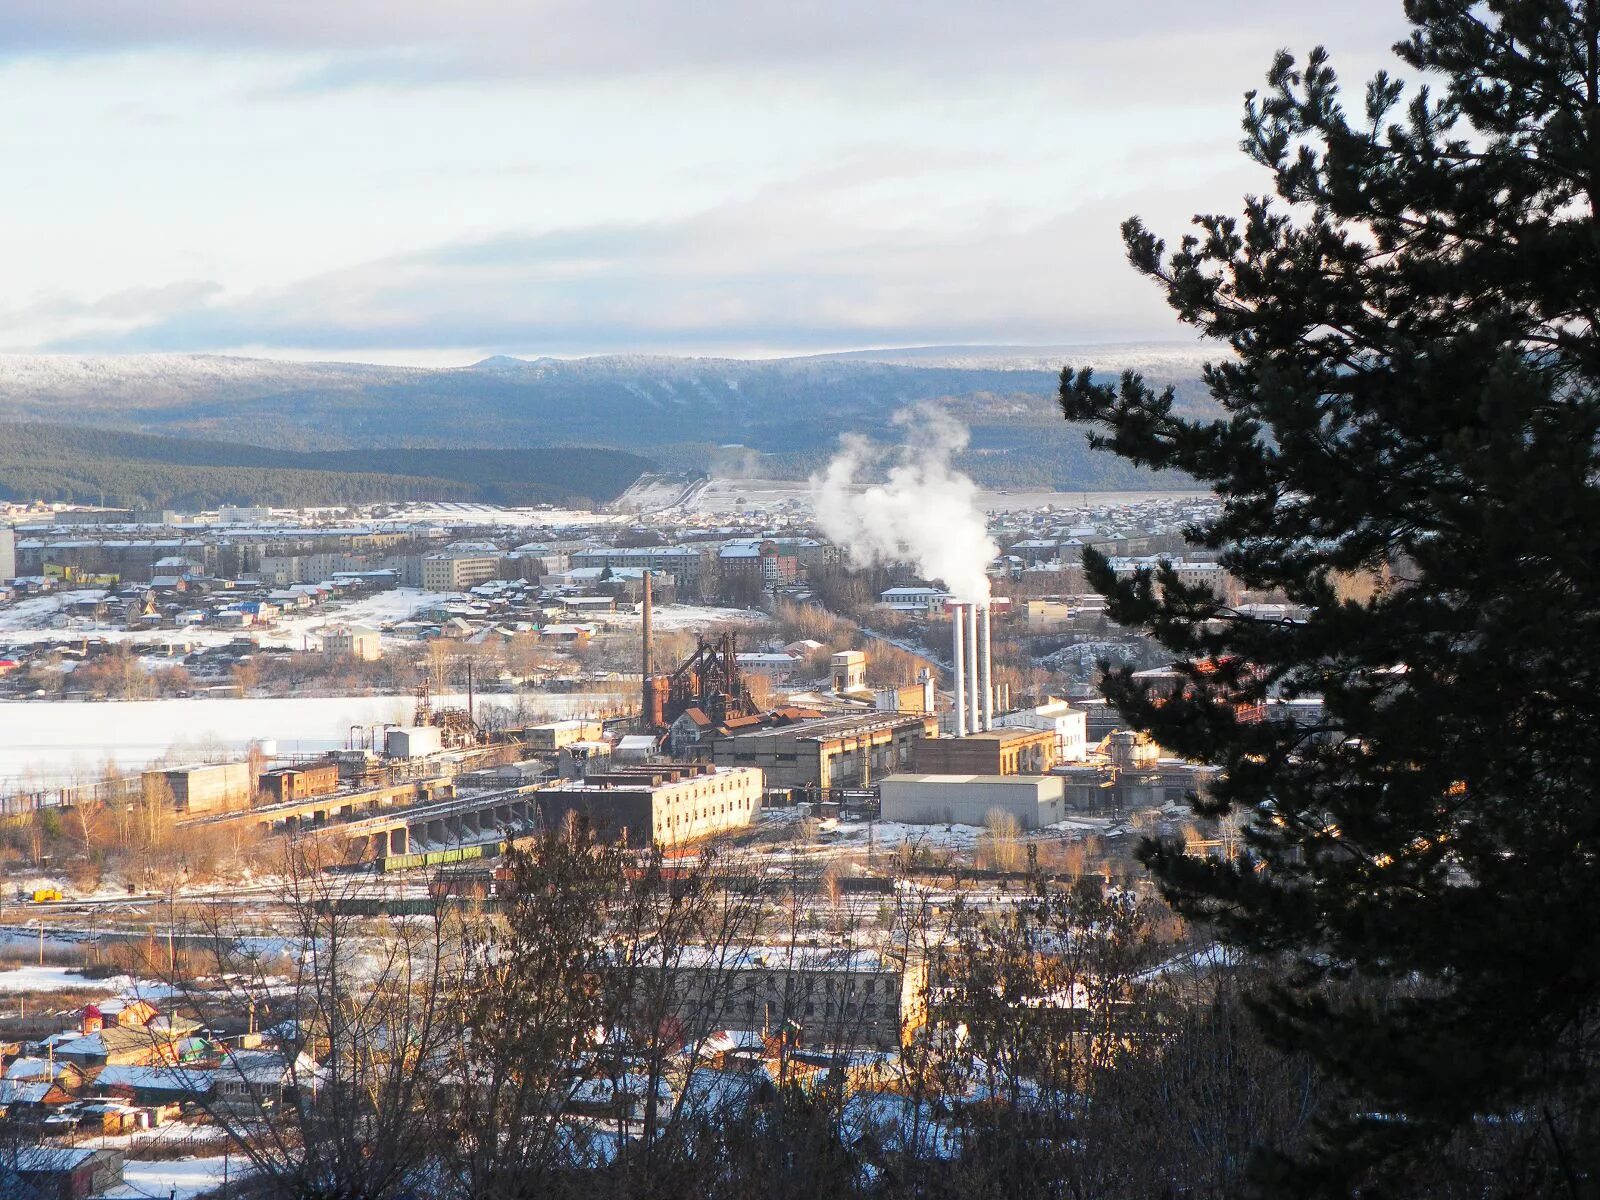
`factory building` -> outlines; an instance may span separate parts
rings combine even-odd
[[[910,768],[914,746],[937,732],[937,719],[929,714],[871,713],[794,720],[750,718],[701,731],[696,754],[720,765],[760,767],[771,789],[822,789],[869,786],[882,776]]]
[[[9,525],[0,524],[0,583],[16,577],[17,573],[16,542],[15,530]]]
[[[542,822],[546,829],[561,828],[570,818],[582,821],[602,837],[632,847],[678,845],[749,826],[760,813],[764,782],[761,770],[748,767],[719,767],[701,763],[667,763],[604,767],[581,778],[542,789],[535,795]]]
[[[997,812],[1014,817],[1022,829],[1034,829],[1063,820],[1066,816],[1064,780],[1056,776],[925,774],[892,775],[879,782],[883,820],[910,823],[954,823],[982,826]]]
[[[258,791],[264,802],[283,803],[307,799],[336,792],[339,785],[339,774],[337,762],[310,763],[300,767],[283,767],[261,773],[258,780]]]
[[[218,764],[202,764],[150,770],[143,775],[146,790],[165,788],[169,792],[176,812],[180,814],[195,814],[226,811],[249,807],[254,781],[250,765],[245,762]]]
[[[916,743],[911,768],[921,774],[959,775],[1039,775],[1048,772],[1056,763],[1056,736],[1053,731],[1022,728],[1000,728],[967,734],[961,737],[927,738]]]

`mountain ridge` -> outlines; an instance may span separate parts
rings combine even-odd
[[[922,348],[771,359],[613,355],[573,359],[494,356],[466,366],[426,367],[248,358],[224,355],[0,356],[0,421],[35,421],[240,443],[299,451],[435,448],[602,446],[639,454],[670,470],[708,468],[720,446],[737,445],[763,456],[762,470],[794,478],[821,466],[846,431],[892,442],[902,436],[893,419],[901,409],[934,403],[968,424],[973,444],[963,463],[982,483],[998,486],[1145,488],[1188,484],[1135,469],[1108,455],[1089,455],[1081,433],[1062,422],[1055,400],[1061,360],[1073,347]],[[1132,363],[1153,379],[1175,384],[1181,409],[1204,411],[1208,403],[1192,349],[1145,345],[1075,348],[1079,354],[1103,353],[1107,372]]]

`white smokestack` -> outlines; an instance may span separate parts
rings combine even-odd
[[[950,607],[952,630],[952,647],[954,670],[955,723],[954,732],[957,737],[966,736],[966,661],[963,640],[963,606],[953,603]]]
[[[984,691],[984,730],[992,730],[995,725],[995,697],[994,664],[989,657],[989,605],[984,605],[984,650],[982,650],[982,669],[984,673],[981,686]]]
[[[893,453],[853,434],[841,438],[842,448],[822,473],[811,478],[817,522],[824,535],[847,550],[856,565],[912,562],[925,578],[942,580],[957,602],[985,602],[989,594],[988,566],[1000,551],[987,532],[985,515],[977,504],[977,486],[968,476],[952,467],[953,457],[968,445],[967,429],[937,407],[925,405],[896,413],[895,422],[907,429],[906,443]],[[858,478],[893,458],[884,482],[863,487]]]
[[[967,605],[967,636],[971,665],[968,681],[969,713],[969,730],[974,733],[981,731],[980,700],[980,667],[977,604]]]

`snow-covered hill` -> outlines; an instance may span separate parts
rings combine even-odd
[[[801,478],[821,463],[844,431],[895,437],[894,413],[926,401],[948,408],[973,430],[974,469],[992,485],[1150,487],[1106,456],[1087,457],[1080,434],[1064,425],[1054,404],[1059,371],[1067,362],[1112,372],[1130,366],[1177,388],[1180,405],[1205,406],[1198,365],[1216,353],[1190,346],[933,347],[761,360],[620,355],[575,359],[493,357],[463,368],[417,368],[329,362],[299,362],[211,355],[59,356],[0,355],[0,420],[68,423],[305,450],[387,447],[610,446],[644,453],[666,470],[705,469],[717,447],[742,446],[771,457],[762,470]]]

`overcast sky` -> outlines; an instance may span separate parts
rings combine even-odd
[[[9,167],[0,243],[0,348],[15,351],[218,351],[424,363],[467,362],[483,356],[635,351],[745,355],[939,343],[1039,344],[1184,338],[1156,293],[1123,263],[1116,226],[1134,212],[1174,236],[1195,211],[1231,211],[1268,181],[1237,152],[1242,93],[1260,82],[1274,50],[1326,44],[1348,83],[1389,62],[1388,46],[1405,31],[1398,0],[1135,0],[1131,2],[658,0],[633,3],[453,0],[3,0],[0,20],[0,154]]]

